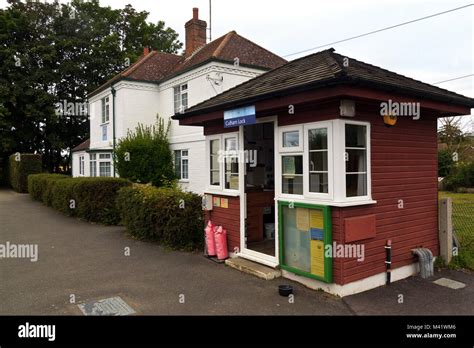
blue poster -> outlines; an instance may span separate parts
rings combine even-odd
[[[239,126],[254,124],[256,123],[256,115],[255,106],[249,106],[231,110],[229,110],[224,112],[224,128],[238,127]]]

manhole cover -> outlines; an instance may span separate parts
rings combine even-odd
[[[85,316],[124,316],[136,313],[129,305],[119,297],[114,297],[92,302],[77,305]]]
[[[441,278],[433,282],[434,283],[441,286],[447,287],[453,289],[460,289],[465,287],[465,284],[457,281],[446,278]]]

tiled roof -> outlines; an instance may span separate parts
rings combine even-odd
[[[430,99],[456,103],[467,106],[474,107],[474,99],[412,79],[402,75],[338,54],[331,48],[290,62],[282,66],[232,88],[225,92],[192,107],[182,114],[174,116],[178,119],[206,111],[216,110],[228,106],[234,106],[269,98],[273,96],[301,90],[320,87],[329,84],[356,83],[374,86],[378,88],[389,88],[410,95],[423,96]],[[349,58],[347,67],[344,63],[344,58]]]
[[[257,67],[261,69],[270,70],[278,67],[286,63],[287,61],[247,39],[241,36],[233,30],[199,49],[187,58],[183,58],[175,67],[170,76],[166,78],[170,78],[201,64],[213,59],[228,62],[233,64],[237,57],[240,65]]]
[[[71,150],[71,152],[85,151],[89,149],[90,145],[90,139],[87,139],[87,140],[83,142]]]
[[[198,49],[189,57],[154,51],[145,56],[141,56],[138,61],[125,70],[108,81],[92,92],[89,97],[94,95],[109,87],[114,83],[124,79],[157,83],[169,79],[195,67],[213,60],[225,61],[234,64],[234,59],[238,57],[240,65],[253,67],[265,70],[273,69],[287,63],[284,59],[263,48],[232,31]]]

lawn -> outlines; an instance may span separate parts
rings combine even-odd
[[[468,268],[474,271],[474,194],[461,193],[439,192],[439,198],[451,197],[453,200],[453,226],[460,243],[459,256],[454,258],[450,266],[457,268]]]

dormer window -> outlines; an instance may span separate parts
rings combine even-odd
[[[188,87],[187,83],[177,86],[174,87],[174,110],[175,114],[184,112],[188,107]]]

